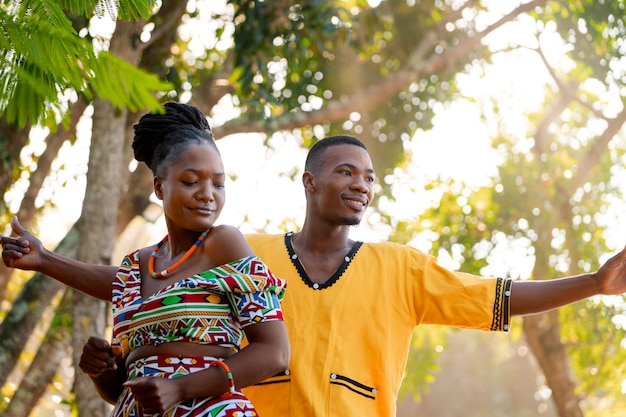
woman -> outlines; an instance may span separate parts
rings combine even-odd
[[[146,163],[154,174],[154,193],[163,203],[167,234],[157,245],[138,249],[124,258],[113,282],[113,341],[111,345],[101,338],[89,338],[79,367],[91,377],[103,399],[116,404],[111,417],[161,413],[168,416],[257,416],[254,407],[238,389],[285,370],[289,360],[289,345],[280,306],[285,287],[285,281],[272,275],[264,263],[256,257],[240,232],[235,227],[214,224],[223,208],[225,197],[225,173],[220,155],[205,117],[196,107],[176,103],[165,103],[165,114],[145,114],[136,125],[133,146],[135,158]],[[33,263],[28,269],[63,269],[60,260],[53,266]],[[248,345],[241,350],[244,330]],[[72,287],[73,279],[60,279]],[[94,265],[94,274],[100,273]]]

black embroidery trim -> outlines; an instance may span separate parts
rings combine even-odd
[[[331,374],[331,384],[342,386],[346,388],[355,393],[370,399],[375,399],[376,390],[373,388],[360,383],[350,378],[337,374]]]
[[[331,382],[331,384],[336,385],[342,386],[357,394],[370,399],[375,399],[375,397],[371,395],[368,395],[362,392],[360,392],[354,389],[348,385],[344,383],[338,382]]]
[[[493,319],[491,329],[493,331],[509,331],[508,327],[510,318],[510,305],[509,307],[511,289],[513,280],[509,279],[497,278],[495,299],[493,309]]]
[[[503,329],[508,332],[510,330],[509,326],[510,318],[510,300],[511,290],[513,283],[513,279],[505,279],[504,291],[503,322]]]
[[[281,372],[274,375],[274,376],[253,385],[258,386],[269,385],[276,384],[287,383],[291,381],[291,374],[289,370],[288,370]]]
[[[253,385],[257,386],[273,385],[278,384],[288,383],[292,380],[289,378],[287,379],[273,380],[267,381],[263,381]]]
[[[308,286],[314,289],[319,290],[331,287],[342,275],[348,267],[350,263],[354,258],[357,252],[362,245],[363,242],[359,241],[356,242],[346,257],[350,259],[348,261],[344,260],[328,281],[323,284],[314,283],[309,277],[295,252],[291,243],[291,237],[294,232],[287,232],[284,237],[284,242],[291,261],[303,282]]]

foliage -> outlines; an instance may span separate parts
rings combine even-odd
[[[551,1],[541,14],[535,12],[531,14],[543,22],[556,22],[557,29],[563,38],[568,44],[575,45],[568,54],[578,65],[577,70],[572,73],[580,77],[591,76],[603,82],[623,86],[626,82],[626,70],[622,65],[618,65],[626,53],[625,43],[626,35],[626,2],[622,0],[576,0],[567,2]]]
[[[419,400],[422,394],[428,392],[428,386],[433,383],[436,377],[436,373],[439,369],[437,360],[443,348],[448,330],[444,328],[435,326],[421,326],[414,331],[411,343],[411,353],[407,360],[406,369],[411,371],[406,372],[401,388],[400,395],[401,398],[409,394],[414,400]]]
[[[616,407],[625,408],[626,402],[623,398],[622,384],[617,383],[626,373],[626,353],[624,349],[624,340],[626,340],[626,330],[624,326],[624,309],[621,302],[611,302],[610,300],[595,299],[584,302],[581,306],[563,308],[560,312],[562,335],[570,345],[569,353],[572,368],[580,382],[577,390],[587,403],[587,407],[591,410],[605,410],[615,415]],[[575,324],[582,321],[587,325],[583,326]]]
[[[415,53],[416,41],[425,38],[456,6],[443,2],[438,10],[426,1],[411,5],[404,1],[392,0],[383,2],[377,7],[371,7],[363,0],[348,4],[312,0],[298,3],[230,1],[234,6],[235,34],[234,61],[235,69],[230,79],[236,82],[238,95],[253,99],[245,105],[253,112],[249,117],[270,117],[297,110],[308,111],[315,109],[334,98],[357,93],[366,86],[374,85],[382,79],[407,66]],[[359,122],[347,130],[378,137],[382,141],[399,139],[401,132],[412,134],[421,120],[423,128],[429,128],[432,111],[428,104],[435,94],[439,100],[447,98],[452,90],[451,77],[462,67],[450,67],[446,73],[420,80],[390,102],[368,110],[372,119],[368,124],[373,130],[364,130]],[[441,49],[436,48],[428,54],[436,54],[447,45],[457,44],[465,32],[474,29],[472,23],[467,27],[438,32]],[[334,129],[345,131],[339,123]]]
[[[334,60],[338,52],[345,48],[346,44],[350,44],[351,30],[346,18],[348,14],[347,10],[337,6],[332,2],[309,0],[301,3],[232,1],[236,26],[234,37],[234,70],[230,78],[235,84],[237,96],[251,98],[245,105],[249,110],[248,118],[264,118],[269,112],[303,108],[303,99],[310,103],[310,97],[304,98],[305,94],[318,97],[324,92],[317,87],[324,73],[320,68],[325,60]],[[323,59],[311,59],[318,56]]]
[[[500,249],[523,241],[529,257],[538,251],[550,262],[552,277],[580,270],[591,271],[598,267],[597,256],[611,250],[606,243],[606,222],[603,218],[612,202],[623,201],[623,188],[612,179],[621,163],[626,155],[623,141],[614,140],[589,171],[581,162],[598,151],[599,133],[589,127],[604,123],[612,114],[600,111],[609,105],[603,102],[609,91],[622,88],[624,77],[618,61],[623,60],[624,18],[624,2],[613,2],[609,8],[602,2],[550,2],[544,11],[531,14],[539,20],[538,29],[556,23],[561,34],[571,45],[570,56],[575,62],[574,70],[564,73],[552,69],[557,86],[546,86],[545,104],[535,113],[527,116],[527,131],[506,132],[498,127],[492,141],[503,159],[493,186],[474,188],[457,181],[432,180],[426,189],[418,192],[438,195],[434,204],[416,219],[399,221],[387,218],[397,239],[406,242],[421,236],[429,236],[433,254],[447,253],[463,270],[479,274],[496,257]],[[600,387],[602,381],[620,381],[625,373],[618,352],[624,338],[623,329],[613,321],[624,313],[622,304],[610,307],[590,300],[581,308],[563,309],[563,339],[572,346],[570,353],[580,386],[580,394],[587,399],[586,408],[593,409],[609,406],[609,410],[619,409],[621,385]],[[569,100],[568,105],[550,124],[548,134],[540,130],[559,99]],[[498,110],[500,104],[495,99],[484,107]],[[605,84],[602,95],[592,80]],[[607,328],[613,342],[606,341]],[[579,322],[595,324],[582,327]]]
[[[10,5],[4,4],[0,10],[0,22],[3,28],[0,32],[0,83],[3,93],[0,103],[0,115],[4,113],[8,122],[22,126],[39,123],[53,127],[57,124],[56,115],[63,114],[61,97],[68,87],[91,98],[96,94],[119,107],[127,107],[132,110],[158,108],[159,102],[154,96],[155,92],[167,90],[168,85],[107,52],[96,50],[90,41],[77,33],[62,7],[75,7],[75,12],[91,16],[96,6],[111,5],[107,2],[94,1],[86,2],[22,1]],[[122,17],[129,18],[150,15],[153,1],[144,0],[136,2],[123,2],[117,10]]]
[[[262,120],[271,129],[273,120],[292,113],[311,113],[343,98],[364,95],[364,99],[356,102],[349,119],[323,122],[315,126],[305,124],[297,129],[305,147],[325,135],[345,133],[361,136],[373,155],[376,171],[383,177],[403,159],[403,145],[419,127],[426,129],[431,126],[433,103],[453,97],[456,92],[453,81],[455,73],[463,68],[463,61],[448,65],[445,72],[415,80],[389,99],[375,105],[365,104],[380,92],[370,90],[385,79],[392,79],[395,74],[415,65],[415,61],[434,59],[448,47],[456,45],[474,29],[473,23],[443,30],[444,18],[455,11],[454,2],[444,2],[436,9],[427,1],[411,5],[399,0],[384,1],[376,8],[361,0],[348,3],[311,0],[297,3],[233,1],[227,2],[232,8],[232,16],[220,15],[214,17],[220,23],[217,38],[228,36],[229,18],[234,26],[233,47],[228,54],[211,47],[194,60],[173,58],[177,65],[168,72],[177,85],[197,85],[232,65],[228,80],[233,89],[233,103],[241,114],[239,120]],[[416,52],[420,41],[429,42],[435,29],[438,35],[434,49],[428,44]],[[481,55],[486,58],[486,49],[478,48],[468,59]],[[187,55],[190,48],[185,41],[176,46]],[[388,192],[388,186],[383,183],[383,193]]]

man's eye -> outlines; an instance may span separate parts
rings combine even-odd
[[[196,182],[190,181],[180,181],[184,184],[182,185],[188,186],[192,186],[196,184]]]

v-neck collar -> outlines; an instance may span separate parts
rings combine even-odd
[[[316,290],[321,290],[332,286],[344,273],[353,259],[363,242],[357,241],[334,273],[326,282],[322,284],[313,282],[308,275],[294,250],[291,242],[292,238],[293,232],[289,232],[285,234],[284,239],[285,245],[291,261],[295,267],[302,281],[308,286]]]

